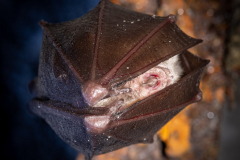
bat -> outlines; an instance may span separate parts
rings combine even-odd
[[[155,133],[186,106],[190,104],[201,100],[202,95],[199,89],[200,78],[204,68],[209,62],[190,53],[187,49],[201,42],[201,40],[190,37],[181,31],[176,24],[176,18],[173,14],[166,17],[151,16],[125,9],[106,0],[102,0],[95,8],[85,15],[77,19],[55,24],[51,24],[44,21],[38,22],[44,31],[40,56],[38,76],[29,85],[30,92],[36,96],[28,104],[29,111],[43,118],[64,141],[77,150],[85,155],[86,159],[90,159],[92,156],[107,153],[135,143],[151,143]]]

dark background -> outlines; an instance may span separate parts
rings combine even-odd
[[[43,119],[29,113],[26,108],[27,104],[32,97],[28,90],[28,84],[33,78],[37,76],[38,66],[38,61],[42,40],[42,30],[38,23],[42,19],[51,23],[66,21],[80,17],[96,6],[100,0],[37,0],[33,1],[27,0],[23,1],[19,0],[0,0],[1,39],[0,48],[0,91],[1,105],[0,109],[1,119],[1,159],[8,160],[71,160],[75,159],[78,153],[62,141],[46,123]],[[227,104],[224,109],[221,130],[221,142],[218,160],[236,160],[240,158],[240,96],[240,78],[235,80],[236,96],[236,109],[232,111],[228,110]],[[240,5],[233,5],[233,9],[237,11]],[[237,2],[239,0],[232,0]]]
[[[39,21],[43,19],[48,22],[54,23],[71,20],[79,17],[83,15],[93,8],[98,4],[99,0],[73,0],[69,1],[65,0],[9,0],[0,0],[1,38],[0,73],[1,105],[0,109],[1,119],[1,159],[8,160],[69,160],[73,160],[77,156],[77,152],[62,141],[46,123],[44,120],[36,116],[32,115],[27,111],[26,106],[29,101],[32,97],[29,92],[27,87],[30,80],[37,76],[38,66],[38,61],[42,40],[42,30],[38,23]]]

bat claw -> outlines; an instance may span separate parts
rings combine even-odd
[[[175,15],[170,14],[169,16],[168,14],[168,19],[169,19],[171,23],[176,23],[177,19]]]

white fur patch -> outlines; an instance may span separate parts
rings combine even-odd
[[[109,111],[110,112],[103,116],[87,116],[84,120],[87,127],[89,131],[101,132],[108,125],[110,116],[120,110],[126,109],[135,103],[165,88],[166,87],[175,83],[179,80],[183,73],[182,67],[180,66],[179,55],[177,55],[161,63],[142,74],[135,78],[129,81],[119,88],[114,88],[116,95],[102,100],[97,103],[92,107],[111,107]],[[125,89],[130,91],[125,93],[118,92],[118,89]]]
[[[175,83],[179,80],[183,73],[183,70],[180,64],[179,55],[176,55],[167,60],[157,65],[158,66],[165,68],[168,68],[173,76],[174,77],[173,79],[174,83]]]

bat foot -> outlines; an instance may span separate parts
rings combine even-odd
[[[169,19],[171,23],[176,23],[177,19],[175,15],[170,14],[169,16],[168,14],[168,19]]]
[[[99,84],[93,81],[90,81],[85,84],[84,85],[82,90],[83,94],[84,97],[88,104],[92,106],[96,104],[98,102],[103,98],[108,95],[108,91],[109,92],[106,88]]]

